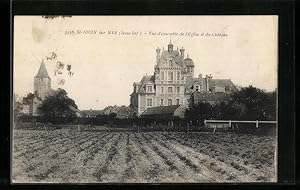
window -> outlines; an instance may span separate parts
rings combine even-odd
[[[177,71],[177,80],[180,80],[180,73],[181,72]]]
[[[173,81],[173,72],[168,72],[168,79],[169,81]]]
[[[164,79],[164,71],[161,71],[161,74],[160,74],[162,82]]]
[[[148,107],[152,107],[152,99],[147,99],[147,105]]]
[[[199,89],[199,86],[197,84],[195,89],[198,93]]]
[[[176,90],[177,93],[180,93],[180,87],[177,87]]]
[[[176,99],[176,102],[178,106],[179,104],[179,99]]]
[[[163,106],[163,99],[160,100],[160,105]]]
[[[226,85],[225,88],[225,92],[228,92],[230,89],[230,87]]]
[[[168,106],[171,106],[172,104],[172,99],[168,99]]]
[[[173,93],[173,88],[172,87],[168,87],[168,93]]]
[[[147,90],[148,92],[152,92],[152,86],[147,86]]]
[[[163,95],[164,91],[164,87],[161,87],[161,92]]]

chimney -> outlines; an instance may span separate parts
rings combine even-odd
[[[157,55],[156,56],[156,61],[158,64],[158,62],[160,58],[160,49],[159,46],[156,50]]]
[[[206,88],[207,93],[209,90],[209,85],[208,81],[209,77],[208,75],[205,76]]]
[[[184,53],[185,49],[183,49],[183,46],[180,50],[181,57],[184,59]]]
[[[171,39],[170,42],[168,45],[168,52],[171,53],[173,52],[173,44],[171,43]]]

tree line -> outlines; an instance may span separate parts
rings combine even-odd
[[[276,92],[266,92],[263,90],[256,88],[252,86],[248,86],[236,91],[231,94],[228,100],[215,104],[211,104],[207,102],[200,102],[197,104],[190,104],[189,108],[185,111],[185,117],[192,121],[196,121],[197,120],[202,122],[206,119],[227,120],[276,120],[276,105],[277,99]]]
[[[253,86],[249,86],[236,91],[231,94],[228,100],[219,103],[213,104],[206,102],[200,102],[196,104],[190,104],[185,113],[185,118],[181,121],[191,121],[198,124],[203,125],[204,118],[205,119],[234,120],[276,120],[276,105],[277,99],[276,92],[266,92]],[[77,123],[84,120],[79,119],[78,112],[79,111],[75,101],[68,97],[67,92],[63,89],[57,89],[51,96],[47,96],[38,108],[39,117],[41,121],[45,122],[60,123]],[[99,115],[93,119],[85,119],[83,123],[95,123],[111,124],[111,122],[116,120],[116,114],[113,113],[109,115]],[[19,114],[20,110],[20,103],[14,105],[14,113],[22,122],[30,117]],[[33,104],[34,95],[30,93],[25,97],[21,103],[31,105]],[[137,121],[142,122],[143,119],[131,118],[127,118],[128,122],[120,120],[115,121],[119,123],[128,123],[129,121]],[[174,118],[174,120],[178,120],[178,118]]]

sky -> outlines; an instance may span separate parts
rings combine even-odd
[[[166,49],[171,39],[175,49],[183,47],[186,55],[193,59],[195,66],[195,77],[201,73],[204,76],[210,74],[217,79],[231,79],[237,86],[247,86],[251,85],[272,92],[277,86],[277,32],[278,16],[272,16],[85,16],[59,17],[51,19],[46,19],[41,16],[14,16],[13,78],[14,92],[19,98],[33,91],[33,81],[43,59],[52,82],[52,89],[63,88],[68,92],[68,96],[74,99],[80,109],[102,109],[110,105],[129,105],[134,82],[139,82],[144,75],[153,75],[156,58],[156,48]],[[60,74],[55,73],[57,61],[65,65]],[[69,76],[65,66],[70,64],[73,75]],[[66,80],[63,84],[58,82],[62,79]],[[56,56],[51,57],[53,51]]]

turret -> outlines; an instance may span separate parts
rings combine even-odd
[[[159,46],[156,50],[157,55],[156,56],[156,61],[158,64],[158,62],[160,58],[160,49]]]
[[[173,44],[171,43],[171,39],[170,42],[168,45],[168,51],[169,53],[173,52]]]
[[[205,77],[206,87],[206,91],[209,91],[210,86],[209,85],[209,80],[213,79],[212,78],[212,75],[210,74],[211,75],[206,75]]]
[[[184,58],[184,53],[185,49],[183,49],[183,46],[180,50],[180,53],[183,60]]]

